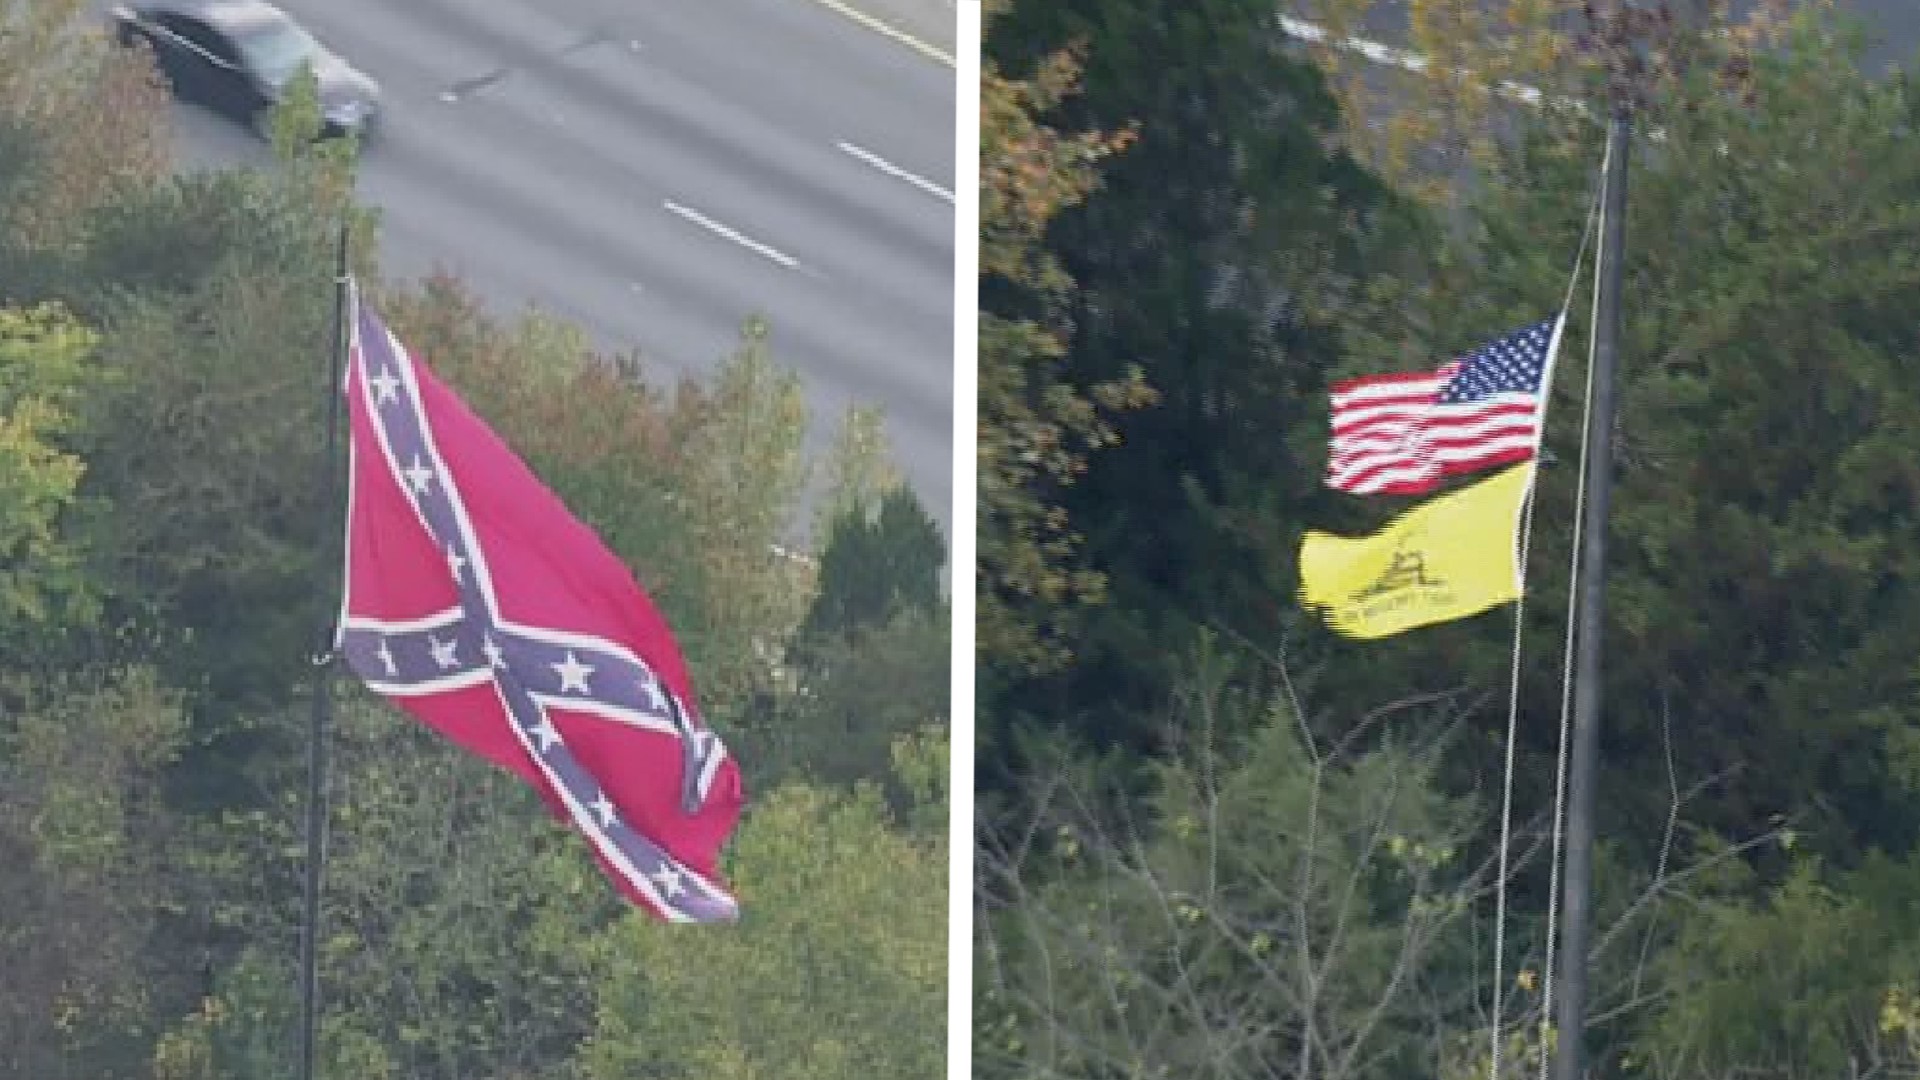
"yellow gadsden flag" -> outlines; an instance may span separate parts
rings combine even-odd
[[[1356,638],[1380,638],[1423,626],[1470,616],[1519,598],[1521,582],[1518,542],[1521,513],[1530,488],[1535,464],[1528,462],[1414,508],[1372,536],[1352,538],[1310,531],[1303,540],[1300,561],[1302,602],[1307,608],[1320,610],[1337,633]]]

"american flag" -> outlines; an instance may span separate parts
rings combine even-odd
[[[1528,459],[1536,452],[1540,431],[1542,389],[1564,315],[1522,328],[1432,372],[1363,377],[1336,384],[1332,393],[1332,433],[1327,479],[1329,487],[1355,494],[1415,495],[1432,490],[1443,478]]]
[[[619,892],[665,921],[702,923],[734,920],[738,906],[715,869],[719,851],[739,817],[743,797],[737,765],[696,711],[687,669],[666,623],[627,569],[436,376],[392,335],[355,291],[346,387],[350,420],[346,587],[336,647],[364,683],[452,741],[529,782],[552,811],[583,834]]]

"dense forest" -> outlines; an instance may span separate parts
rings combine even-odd
[[[1554,1032],[1543,1015],[1570,548],[1588,345],[1590,272],[1574,291],[1546,433],[1518,679],[1515,814],[1504,927],[1496,927],[1497,859],[1515,607],[1374,642],[1339,639],[1294,600],[1304,530],[1372,531],[1407,501],[1356,498],[1325,487],[1329,384],[1356,374],[1423,370],[1561,309],[1592,205],[1602,142],[1599,105],[1606,80],[1575,4],[1409,2],[1414,42],[1440,55],[1425,71],[1360,71],[1360,60],[1288,38],[1265,0],[989,2],[982,112],[980,707],[974,1059],[981,1077],[1378,1078],[1487,1076],[1497,1042],[1503,1076],[1534,1075],[1556,1039],[1583,1038],[1596,1075],[1682,1078],[1914,1076],[1920,1068],[1920,542],[1920,126],[1908,77],[1860,74],[1861,36],[1825,4],[1768,5],[1735,20],[1708,3],[1655,23],[1634,82],[1639,109],[1629,189],[1604,671],[1592,987],[1587,1031]],[[1543,88],[1545,107],[1516,107],[1483,90],[1503,78]],[[1366,0],[1328,0],[1300,13],[1358,27]]]
[[[79,3],[0,0],[0,792],[0,1077],[183,1080],[294,1075],[305,737],[315,643],[337,607],[339,541],[321,484],[337,222],[349,218],[358,278],[387,321],[631,567],[674,625],[705,713],[746,769],[748,807],[722,866],[745,911],[739,925],[690,930],[657,925],[618,899],[582,840],[548,815],[527,786],[471,757],[343,677],[336,683],[321,956],[323,1076],[336,1078],[940,1076],[944,1054],[948,641],[944,538],[888,463],[880,417],[848,416],[830,460],[801,454],[810,421],[796,378],[777,367],[778,336],[751,325],[711,379],[656,382],[644,356],[603,355],[561,321],[487,312],[457,280],[385,281],[378,270],[378,215],[353,204],[353,148],[312,143],[312,100],[285,110],[273,167],[187,171],[171,160],[170,106],[145,57],[109,48]],[[777,555],[809,513],[810,558]]]

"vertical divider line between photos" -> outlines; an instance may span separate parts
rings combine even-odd
[[[957,0],[954,193],[955,197],[953,520],[955,525],[950,547],[952,563],[952,667],[949,808],[950,832],[947,1075],[952,1080],[971,1080],[974,819],[976,538],[978,451],[978,345],[980,82],[983,19],[981,0]]]

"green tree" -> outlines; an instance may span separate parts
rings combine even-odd
[[[983,58],[981,101],[981,307],[978,324],[980,381],[978,599],[977,637],[982,663],[1021,671],[1053,668],[1070,655],[1063,618],[1067,609],[1099,599],[1104,579],[1078,560],[1080,538],[1058,502],[1058,491],[1084,473],[1089,454],[1114,442],[1113,414],[1148,404],[1153,397],[1135,370],[1088,385],[1076,384],[1062,369],[1068,330],[1062,314],[1073,284],[1043,243],[1050,221],[1097,188],[1099,162],[1126,146],[1130,136],[1090,132],[1066,137],[1040,121],[1076,90],[1078,60],[1070,51],[1052,53],[1028,79],[1006,78],[991,57]],[[994,24],[1005,16],[1006,2],[993,2],[987,12]]]
[[[1031,777],[1033,815],[982,840],[975,1048],[980,1075],[998,1077],[1395,1077],[1433,1074],[1435,1047],[1477,1011],[1465,930],[1491,878],[1491,866],[1470,861],[1467,845],[1480,824],[1473,803],[1440,791],[1436,747],[1415,732],[1434,715],[1427,709],[1383,709],[1372,719],[1396,733],[1380,747],[1320,745],[1304,736],[1297,703],[1252,695],[1227,654],[1206,649],[1171,721],[1185,736],[1185,751],[1156,769],[1148,794],[1105,793],[1070,756],[1053,771]]]
[[[947,726],[951,691],[950,610],[941,591],[940,572],[946,556],[938,528],[909,488],[898,482],[875,499],[849,499],[835,519],[820,561],[813,603],[787,654],[785,686],[764,696],[760,713],[741,748],[757,784],[803,777],[836,785],[888,779],[896,740],[930,724]]]
[[[457,749],[437,734],[364,690],[341,693],[331,740],[333,775],[322,930],[328,1075],[361,1076],[375,1066],[397,1077],[547,1074],[568,1060],[586,1029],[595,1002],[588,944],[621,907],[581,839],[552,817],[524,782]],[[197,886],[191,895],[193,933],[223,958],[212,1006],[179,1019],[164,1050],[182,1069],[199,1060],[207,1078],[290,1076],[300,918],[302,761],[290,754],[254,761],[247,779],[275,796],[264,805],[206,817],[194,847],[181,855]]]
[[[1075,0],[1017,6],[992,27],[986,55],[1022,71],[1067,42],[1085,42],[1084,93],[1049,104],[1042,120],[1062,128],[1104,130],[1136,124],[1139,139],[1104,168],[1100,190],[1047,224],[1046,244],[1076,286],[1060,316],[1072,329],[1058,377],[1069,385],[1100,385],[1139,369],[1158,396],[1157,407],[1129,412],[1113,424],[1119,443],[1096,456],[1060,500],[1067,519],[1086,537],[1086,561],[1106,576],[1108,602],[1077,620],[1076,665],[1064,677],[1009,688],[1005,701],[1059,702],[1091,716],[1082,727],[1097,742],[1147,746],[1155,736],[1135,720],[1160,705],[1172,676],[1168,643],[1212,623],[1266,641],[1287,627],[1294,587],[1291,550],[1304,516],[1328,505],[1316,467],[1327,423],[1319,393],[1353,329],[1382,314],[1373,289],[1378,278],[1419,282],[1432,242],[1416,213],[1333,144],[1339,113],[1315,70],[1291,54],[1268,4],[1254,0],[1212,0],[1198,5],[1147,0]],[[1367,338],[1390,336],[1390,327],[1371,326]]]
[[[1072,741],[1033,755],[1018,812],[990,816],[977,846],[975,1050],[984,1077],[1437,1077],[1524,1080],[1558,1038],[1546,1009],[1547,900],[1536,885],[1550,840],[1545,811],[1514,820],[1509,855],[1501,983],[1488,984],[1500,869],[1485,796],[1454,793],[1449,760],[1478,707],[1456,695],[1412,694],[1351,715],[1309,704],[1281,662],[1218,646],[1205,634],[1162,722],[1176,748],[1122,784]],[[1668,786],[1669,822],[1658,859],[1646,866],[1632,845],[1603,842],[1596,852],[1590,1004],[1605,1062],[1647,1060],[1632,1040],[1663,1023],[1663,1010],[1705,972],[1723,983],[1729,1009],[1743,985],[1741,971],[1702,965],[1709,947],[1673,951],[1703,910],[1743,910],[1753,878],[1746,859],[1793,844],[1784,828],[1721,844],[1691,825],[1713,792]],[[1855,985],[1856,1002],[1886,995],[1898,957]],[[1500,1070],[1491,1073],[1492,994],[1500,995]]]
[[[82,614],[73,602],[82,598],[78,554],[65,518],[74,501],[86,467],[67,447],[75,426],[75,406],[92,383],[87,363],[97,337],[57,307],[45,306],[27,310],[0,309],[0,627],[7,628],[0,639],[14,637],[11,631],[24,623],[42,623],[52,617],[74,618]]]
[[[946,551],[937,525],[911,490],[902,483],[883,494],[874,506],[852,504],[834,520],[820,559],[816,597],[798,634],[801,649],[809,642],[850,635],[882,625],[904,610],[930,614],[942,608],[940,574]]]
[[[162,944],[181,895],[167,855],[183,837],[179,824],[158,802],[161,781],[185,743],[186,729],[180,701],[146,670],[76,673],[28,687],[13,679],[0,693],[0,856],[8,870],[0,876],[0,967],[8,974],[0,988],[0,1071],[10,1076],[131,1078],[142,1075],[144,1041],[152,1035],[152,1017],[192,998],[192,971]]]
[[[98,355],[106,383],[84,403],[77,443],[90,468],[82,492],[96,510],[89,515],[88,560],[106,585],[109,629],[133,628],[133,636],[103,643],[102,648],[150,647],[163,673],[218,699],[227,718],[283,700],[290,681],[303,677],[304,658],[331,600],[314,584],[330,580],[323,571],[319,476],[324,381],[329,323],[324,259],[318,258],[303,270],[260,274],[231,261],[180,297],[129,295],[109,307]]]
[[[1759,900],[1716,899],[1685,912],[1672,947],[1658,956],[1649,980],[1665,1003],[1629,1052],[1639,1071],[1654,1077],[1753,1077],[1792,1078],[1840,1075],[1906,1075],[1920,1062],[1897,1007],[1920,959],[1920,925],[1910,915],[1917,866],[1876,856],[1856,872],[1833,877],[1811,859],[1800,861],[1785,882]]]
[[[81,27],[94,18],[78,0],[0,0],[0,24],[9,29],[0,39],[0,119],[22,125],[38,137],[33,166],[40,182],[13,194],[5,221],[6,240],[32,251],[67,254],[83,246],[88,214],[160,179],[170,166],[169,97],[147,57],[115,48],[100,34]]]
[[[736,928],[697,934],[627,919],[611,930],[602,945],[607,983],[583,1058],[586,1076],[603,1080],[635,1076],[833,1080],[854,1074],[927,1079],[944,1075],[947,867],[945,830],[937,820],[905,829],[889,815],[876,788],[865,784],[850,792],[793,782],[769,793],[746,816],[726,869],[743,902],[743,919]],[[946,740],[936,737],[903,763],[906,774],[924,781],[945,777]],[[942,807],[947,794],[944,782],[922,787],[926,806]]]
[[[844,416],[821,470],[825,486],[825,497],[818,502],[812,530],[816,538],[830,536],[835,521],[844,515],[870,505],[904,482],[892,459],[883,410],[871,407],[852,407]]]
[[[794,666],[794,687],[771,702],[770,719],[759,723],[740,749],[759,785],[803,777],[833,786],[886,780],[889,791],[898,795],[898,784],[888,780],[892,748],[899,737],[932,724],[944,728],[951,723],[951,637],[948,610],[943,604],[937,611],[904,609],[884,622],[812,643],[803,663]]]

